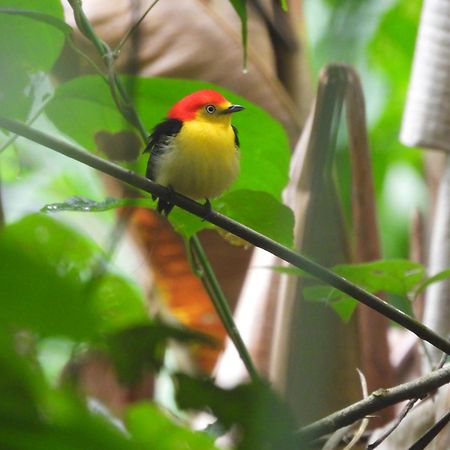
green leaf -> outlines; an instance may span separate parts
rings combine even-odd
[[[97,276],[98,269],[105,264],[104,255],[93,242],[73,229],[50,217],[40,214],[34,214],[6,227],[0,234],[0,301],[2,305],[0,309],[0,321],[6,324],[32,329],[42,336],[66,336],[77,340],[92,338],[102,331],[116,329],[140,322],[147,317],[142,294],[131,282],[107,269],[102,272],[102,276]]]
[[[223,389],[215,385],[209,380],[192,378],[183,374],[176,374],[174,378],[177,388],[176,397],[179,407],[183,409],[204,410],[211,411],[225,427],[229,428],[233,425],[238,425],[241,432],[236,450],[260,449],[287,450],[297,448],[294,436],[295,423],[288,408],[268,386],[262,383],[253,383],[240,385],[230,390]]]
[[[193,431],[186,427],[176,424],[171,420],[159,409],[155,405],[147,403],[138,403],[129,408],[126,413],[126,420],[127,429],[134,440],[149,449],[166,450],[215,450],[214,442],[213,438],[203,433]]]
[[[25,119],[33,103],[37,88],[35,80],[35,76],[42,72],[49,72],[62,49],[67,31],[67,26],[62,25],[64,19],[62,7],[59,1],[53,0],[36,1],[32,0],[0,0],[0,29],[2,36],[9,37],[0,41],[0,85],[1,113],[10,117]],[[61,32],[64,27],[65,32]]]
[[[292,247],[293,243],[293,238],[294,216],[292,210],[281,203],[269,194],[264,192],[248,190],[236,190],[226,194],[212,204],[220,212],[231,217],[241,223],[267,236],[288,247]]]
[[[287,0],[280,0],[281,6],[283,10],[283,11],[287,12],[288,11],[288,7]]]
[[[421,282],[425,276],[425,270],[422,264],[407,260],[399,259],[394,259],[390,260],[380,260],[368,263],[344,265],[338,265],[333,268],[340,275],[372,292],[384,291],[403,296],[407,296],[417,284]]]
[[[287,137],[280,124],[264,111],[241,97],[214,85],[196,81],[178,80],[157,78],[147,79],[136,77],[126,77],[124,82],[130,85],[129,90],[134,92],[138,112],[145,123],[152,127],[162,119],[173,104],[181,98],[196,90],[207,88],[217,89],[233,102],[244,105],[247,109],[243,113],[236,115],[235,124],[239,128],[241,144],[241,174],[227,193],[221,198],[213,202],[213,207],[219,209],[237,220],[242,219],[261,226],[268,221],[272,223],[266,228],[272,237],[281,236],[284,243],[291,246],[293,221],[291,212],[280,203],[281,193],[288,181],[288,171],[290,152]],[[108,86],[100,77],[89,76],[79,78],[65,83],[58,88],[46,111],[50,118],[62,131],[90,150],[95,150],[95,134],[99,131],[117,132],[126,126],[111,97]],[[181,211],[174,210],[171,214],[170,219],[177,231],[189,236],[202,229],[212,227],[208,223]],[[249,217],[255,213],[261,219],[261,210],[265,210],[266,202],[270,209],[263,221],[257,221]],[[148,158],[145,154],[140,160],[140,172],[144,173]],[[269,213],[275,215],[278,223],[271,222]],[[264,177],[260,174],[271,174]],[[258,193],[249,191],[263,191]]]
[[[271,194],[277,199],[281,199],[281,192],[287,184],[290,155],[290,151],[287,136],[281,125],[265,111],[233,93],[213,84],[190,80],[183,80],[156,78],[147,79],[138,77],[125,77],[125,83],[133,93],[138,113],[150,130],[164,118],[172,105],[181,98],[197,90],[209,88],[218,90],[232,102],[241,104],[246,107],[245,111],[236,115],[234,122],[238,129],[241,142],[241,174],[230,190],[246,189],[259,190]],[[86,75],[62,84],[56,91],[55,96],[46,108],[47,114],[59,129],[84,147],[92,151],[96,148],[94,137],[99,130],[118,132],[126,127],[124,120],[117,110],[106,83],[99,77]],[[148,158],[147,153],[141,157],[141,173],[144,173]],[[264,177],[260,174],[271,174]]]
[[[159,370],[162,366],[166,345],[168,339],[173,339],[179,342],[190,343],[200,343],[205,345],[214,346],[216,343],[214,339],[208,336],[181,326],[172,326],[157,322],[136,326],[111,335],[108,339],[108,344],[112,359],[115,363],[122,380],[133,383],[140,378],[145,370]]]
[[[230,0],[230,1],[236,12],[239,16],[241,21],[241,29],[243,52],[243,67],[245,71],[247,67],[247,50],[248,32],[248,28],[247,21],[248,23],[246,4],[246,0]]]
[[[8,15],[27,17],[35,20],[49,25],[57,29],[62,32],[66,35],[70,34],[73,30],[68,24],[58,18],[58,14],[54,15],[49,14],[34,10],[21,9],[0,7],[0,14],[10,14]],[[57,12],[55,9],[54,11],[56,14]]]
[[[349,281],[372,293],[383,292],[393,294],[392,303],[406,313],[412,314],[411,303],[406,299],[421,286],[425,276],[425,269],[421,264],[401,259],[392,260],[380,260],[368,263],[341,265],[334,266],[332,270]],[[307,286],[304,290],[305,298],[310,301],[319,301],[330,305],[344,321],[348,321],[357,305],[357,301],[332,287],[321,285]],[[312,278],[299,269],[291,267],[280,267],[275,269],[282,273],[310,278]]]
[[[305,287],[303,290],[303,295],[307,301],[321,302],[329,306],[338,314],[342,321],[348,322],[357,306],[358,302],[352,298],[333,288],[328,286],[318,285]]]
[[[442,281],[447,279],[450,278],[450,269],[446,269],[446,270],[439,272],[431,277],[427,278],[424,282],[420,284],[414,292],[414,298],[416,297],[423,292],[424,292],[427,287],[434,283]]]
[[[97,148],[95,140],[96,133],[100,131],[114,133],[126,130],[130,127],[118,110],[113,100],[107,83],[100,76],[89,76],[76,78],[60,85],[56,90],[53,98],[46,107],[46,114],[58,128],[88,150],[95,152]]]
[[[86,249],[83,241],[64,226],[44,216],[33,215],[7,227],[0,233],[0,322],[4,325],[28,328],[38,332],[43,336],[59,335],[79,339],[86,338],[95,332],[95,316],[88,301],[83,294],[83,286],[78,278],[81,271],[80,260],[86,259]]]

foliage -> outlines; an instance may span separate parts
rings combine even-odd
[[[412,303],[430,285],[450,277],[450,269],[445,270],[430,277],[426,276],[426,269],[422,264],[403,259],[395,259],[391,260],[380,260],[366,263],[354,264],[341,264],[333,267],[334,272],[371,293],[377,294],[382,293],[388,294],[390,302],[407,314],[413,315]],[[349,321],[357,305],[355,300],[342,292],[329,286],[308,283],[304,290],[305,298],[310,301],[322,302],[331,306],[344,321]],[[300,277],[305,277],[311,281],[307,274],[300,270],[293,267],[275,267],[274,270],[283,273]]]
[[[216,345],[212,338],[181,327],[149,319],[143,293],[136,283],[112,263],[111,254],[77,226],[76,213],[69,216],[65,212],[96,211],[102,227],[110,227],[114,220],[111,210],[123,206],[153,206],[151,198],[116,199],[106,198],[98,179],[89,171],[39,147],[8,135],[1,131],[0,143],[2,187],[17,204],[7,208],[7,222],[0,230],[0,420],[0,442],[2,447],[13,449],[77,449],[81,448],[136,449],[214,449],[214,438],[204,432],[194,432],[154,403],[138,404],[128,409],[120,425],[109,413],[100,414],[72,387],[58,383],[61,368],[71,355],[94,349],[110,357],[123,383],[134,383],[147,371],[157,372],[164,367],[167,344],[172,341],[186,345]],[[137,159],[146,144],[118,111],[105,77],[99,75],[79,77],[55,87],[49,74],[71,32],[65,22],[59,0],[0,0],[0,31],[9,38],[0,44],[0,82],[1,114],[46,128],[51,133],[61,132],[81,146],[142,173],[148,156]],[[293,214],[281,201],[281,193],[288,180],[289,145],[282,127],[262,109],[217,86],[193,81],[128,76],[121,79],[134,95],[138,113],[148,127],[160,121],[174,102],[193,90],[210,87],[222,91],[230,100],[246,105],[247,112],[236,119],[242,145],[242,174],[226,195],[214,202],[213,207],[287,245],[292,245]],[[178,391],[184,407],[204,409],[211,405],[224,431],[232,425],[239,427],[240,448],[277,447],[279,442],[291,442],[293,426],[288,410],[267,386],[244,386],[231,393],[223,391],[211,382],[177,375]],[[172,215],[175,228],[188,237],[208,224],[175,210]],[[52,374],[46,366],[48,351],[56,342],[65,348],[58,371]],[[247,29],[246,2],[233,2],[242,20],[244,43]],[[268,419],[277,419],[277,427],[269,427]],[[226,405],[231,396],[232,409],[227,414]],[[247,398],[245,418],[240,410]],[[269,172],[272,177],[261,177],[257,174]],[[126,151],[131,141],[133,148],[131,154]],[[88,230],[87,220],[78,219]]]

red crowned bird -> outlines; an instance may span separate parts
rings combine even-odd
[[[231,124],[231,114],[245,109],[244,107],[230,103],[223,95],[213,90],[200,90],[181,99],[169,111],[166,119],[155,127],[150,137],[146,150],[150,152],[146,175],[150,179],[179,193],[196,200],[206,199],[206,207],[210,208],[209,199],[217,197],[229,187],[239,174],[239,141],[236,128]],[[169,200],[158,199],[157,211],[167,216],[173,207]]]

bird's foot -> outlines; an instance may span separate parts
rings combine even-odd
[[[212,206],[210,201],[207,197],[205,200],[205,204],[204,202],[203,207],[202,221],[203,221],[207,220],[212,212]]]
[[[168,195],[166,199],[159,198],[157,206],[157,211],[163,216],[168,217],[169,213],[173,210],[174,205],[171,201],[174,192],[175,192],[171,185],[167,186],[168,191]]]

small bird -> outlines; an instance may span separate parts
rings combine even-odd
[[[210,209],[209,199],[217,197],[227,189],[239,174],[239,142],[237,130],[231,123],[231,114],[243,110],[243,106],[230,103],[222,94],[210,89],[195,92],[179,100],[169,111],[166,119],[154,127],[145,151],[150,152],[146,175],[150,179],[179,193],[195,200],[206,199],[205,207]],[[164,215],[168,215],[174,206],[169,200],[158,199],[157,211]]]

